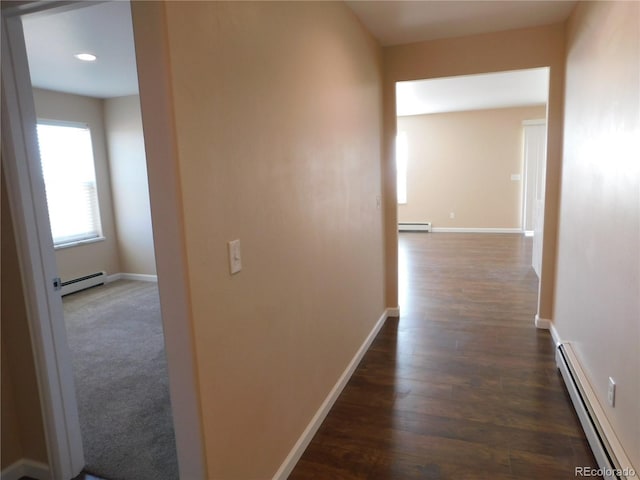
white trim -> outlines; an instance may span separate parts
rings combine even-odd
[[[387,317],[398,318],[400,317],[400,307],[395,307],[397,308],[388,308],[386,309]]]
[[[534,321],[536,328],[540,329],[549,330],[554,343],[556,347],[562,343],[559,335],[552,320],[542,318],[538,315],[536,315]]]
[[[120,273],[120,279],[125,280],[132,280],[150,282],[158,282],[157,275],[144,274],[126,273]]]
[[[542,318],[537,314],[536,315],[534,321],[536,328],[549,330],[552,324],[551,320]]]
[[[547,123],[545,118],[541,118],[543,119],[535,119],[523,120],[522,123],[523,126],[534,125],[546,125],[546,123]]]
[[[9,204],[14,222],[20,268],[38,385],[51,477],[58,479],[72,478],[79,473],[84,465],[84,458],[71,360],[64,327],[61,296],[54,290],[51,281],[58,276],[48,216],[44,183],[41,173],[35,126],[36,120],[21,19],[2,8],[2,69],[2,146]]]
[[[42,117],[37,117],[37,124],[42,124],[52,126],[57,126],[75,128],[81,129],[90,130],[90,125],[86,122],[71,121],[55,119],[50,119]]]
[[[80,240],[54,245],[54,250],[59,250],[89,244],[105,241],[107,239],[103,236],[99,236],[91,238]]]
[[[107,283],[111,283],[122,279],[122,274],[120,273],[114,273],[116,274],[107,275],[106,282]]]
[[[534,235],[534,231],[532,230],[526,230],[523,232],[525,237],[533,237]]]
[[[30,477],[37,480],[49,480],[51,477],[48,465],[33,460],[22,458],[0,472],[0,480],[18,480],[23,477]]]
[[[116,273],[107,276],[106,283],[109,283],[120,280],[130,280],[150,282],[158,282],[158,278],[157,275],[144,274],[126,273]]]
[[[516,233],[521,234],[522,230],[519,228],[495,228],[469,227],[471,228],[463,227],[433,227],[432,230],[433,233],[490,233],[511,234]]]
[[[412,232],[431,232],[432,228],[431,222],[400,222],[398,225],[398,231],[403,232],[403,231]]]
[[[389,309],[387,309],[378,320],[365,340],[348,365],[311,420],[274,476],[272,480],[285,480],[292,472],[300,458],[318,430],[349,380],[389,315]]]
[[[553,322],[551,322],[550,327],[549,329],[553,340],[556,347],[562,343],[562,341]]]

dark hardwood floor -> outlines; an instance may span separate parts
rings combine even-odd
[[[531,240],[518,235],[409,233],[400,235],[400,274],[401,318],[388,320],[289,478],[294,479],[505,479],[571,479],[577,465],[597,468],[554,362],[554,347],[548,332],[535,329],[533,322],[536,311],[537,278],[531,267]]]

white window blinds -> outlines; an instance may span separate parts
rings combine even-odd
[[[54,245],[58,246],[101,237],[101,229],[91,136],[89,128],[84,125],[55,124],[39,122],[37,128],[42,167],[46,190],[47,203]]]

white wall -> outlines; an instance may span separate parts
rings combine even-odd
[[[139,96],[129,96],[104,100],[105,124],[110,168],[114,215],[118,236],[118,245],[122,272],[152,275],[156,274],[147,174],[146,159]]]

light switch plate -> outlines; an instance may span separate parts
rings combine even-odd
[[[230,274],[235,274],[241,271],[242,267],[241,257],[240,240],[236,239],[228,242],[229,266],[230,270]]]
[[[616,385],[615,380],[611,377],[609,377],[608,386],[608,402],[611,407],[615,407],[615,399]]]

